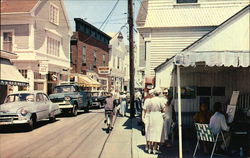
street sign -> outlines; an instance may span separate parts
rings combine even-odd
[[[39,73],[43,75],[44,75],[48,74],[48,63],[46,62],[40,62],[39,65]]]
[[[98,73],[101,74],[110,74],[110,70],[109,67],[103,67],[105,66],[101,67],[98,67]]]

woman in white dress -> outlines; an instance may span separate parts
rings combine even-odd
[[[146,144],[146,148],[145,148],[147,152],[151,152],[151,151],[150,147],[149,149],[150,143],[148,140],[148,132],[149,116],[149,110],[147,113],[147,107],[150,106],[151,106],[151,99],[153,96],[154,91],[155,90],[151,89],[148,94],[145,98],[144,105],[143,103],[142,110],[143,108],[142,117],[142,121],[144,122],[145,128],[145,132]]]
[[[127,105],[126,101],[126,97],[125,93],[122,93],[122,95],[120,95],[120,102],[121,100],[120,109],[120,113],[122,117],[125,116],[126,112],[126,103]]]
[[[149,114],[149,119],[147,133],[148,133],[147,136],[149,142],[150,140],[150,149],[153,150],[154,155],[155,154],[158,153],[157,148],[158,148],[158,144],[161,142],[163,126],[163,118],[162,114],[164,111],[165,105],[163,101],[161,96],[160,98],[161,90],[160,88],[155,88],[154,91],[154,97],[150,99],[151,105],[146,107],[146,110]],[[150,150],[149,149],[149,152],[150,154]]]

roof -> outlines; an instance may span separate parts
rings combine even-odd
[[[74,20],[76,24],[76,31],[79,31],[77,25],[79,24],[77,23],[83,24],[89,27],[94,30],[103,35],[110,40],[111,38],[111,37],[99,29],[93,25],[80,18],[74,18]]]
[[[208,26],[217,26],[241,10],[244,6],[241,6],[237,5],[235,6],[226,6],[203,7],[196,8],[196,7],[183,8],[159,9],[148,9],[146,21],[144,27],[146,28],[150,28],[155,27],[153,28],[172,27],[187,27]]]
[[[143,0],[143,2],[142,2],[137,16],[136,21],[137,26],[143,26],[145,23],[147,15],[148,5],[148,0]]]
[[[36,5],[39,1],[40,0],[3,0],[1,3],[1,13],[9,13],[30,12]]]
[[[209,38],[214,34],[220,30],[226,25],[228,25],[231,21],[232,20],[243,13],[244,12],[248,11],[249,13],[250,9],[250,5],[248,5],[241,10],[232,16],[222,23],[215,29],[211,31],[206,34],[190,45],[182,50],[183,51],[187,51],[192,49],[196,46],[202,43],[205,39]],[[250,41],[249,40],[249,36],[247,33],[245,36],[246,40]],[[248,28],[248,33],[249,31],[249,26],[247,27],[245,28]],[[239,31],[241,30],[236,30]],[[249,25],[249,21],[248,24]]]

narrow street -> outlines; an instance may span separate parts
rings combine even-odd
[[[0,157],[3,158],[60,158],[77,158],[82,157],[91,158],[106,157],[110,157],[110,154],[113,154],[115,149],[119,150],[120,147],[116,145],[112,145],[112,135],[107,134],[105,130],[106,126],[103,122],[103,109],[98,110],[91,110],[90,113],[78,113],[77,117],[60,116],[55,123],[49,123],[49,121],[45,120],[37,124],[37,128],[30,132],[18,129],[22,127],[16,126],[14,128],[10,126],[1,127],[0,132]],[[124,151],[129,154],[132,145],[128,144],[128,151]],[[114,138],[115,142],[120,141],[125,138]],[[109,152],[109,149],[106,148],[112,148],[112,152]],[[128,134],[132,133],[128,129]],[[117,132],[117,134],[122,132]],[[116,120],[119,122],[119,119]],[[128,138],[129,140],[132,138]]]

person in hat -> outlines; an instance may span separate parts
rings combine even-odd
[[[149,142],[149,148],[148,152],[151,153],[152,150],[154,154],[158,153],[158,146],[161,141],[162,136],[163,124],[163,120],[162,113],[164,112],[165,106],[165,105],[162,100],[161,93],[161,88],[158,87],[154,89],[154,98],[153,96],[150,100],[150,104],[146,107],[146,112],[149,113],[148,120],[147,138]]]

